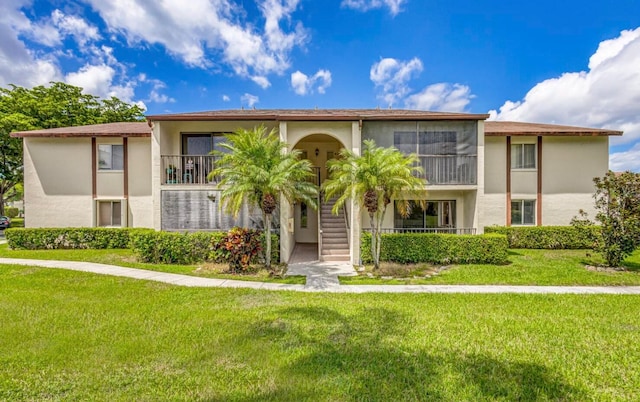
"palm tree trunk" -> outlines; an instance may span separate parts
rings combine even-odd
[[[267,269],[271,269],[271,232],[270,228],[271,220],[271,214],[265,214],[265,227],[264,229],[266,238],[265,257],[265,265]]]
[[[381,247],[381,227],[385,209],[381,210],[383,211],[378,211],[378,219],[376,223],[377,228],[376,229],[376,254],[377,268],[375,269],[379,268],[380,261]]]
[[[375,271],[379,268],[379,254],[376,253],[377,247],[377,238],[376,221],[373,213],[368,214],[370,218],[371,234],[371,253]]]

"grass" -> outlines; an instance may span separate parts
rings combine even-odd
[[[582,250],[531,250],[519,249],[509,251],[509,264],[496,266],[476,264],[462,265],[454,265],[442,271],[437,275],[425,278],[434,271],[434,267],[426,264],[409,265],[391,264],[382,265],[380,273],[374,273],[371,265],[358,277],[340,277],[341,284],[465,284],[484,285],[488,284],[519,285],[571,285],[580,286],[611,285],[615,286],[626,285],[640,285],[640,248],[625,261],[626,271],[614,272],[598,272],[586,270],[585,266],[601,264],[602,260],[594,252]],[[381,276],[406,277],[403,279],[382,279]],[[367,273],[376,274],[373,278],[367,277]]]
[[[223,264],[204,263],[193,265],[152,264],[137,262],[134,252],[128,249],[103,249],[99,250],[91,249],[63,250],[13,250],[3,243],[0,247],[0,258],[14,258],[48,260],[80,261],[91,262],[156,271],[212,278],[283,283],[304,284],[306,279],[302,277],[271,277],[266,270],[262,269],[242,275],[226,273],[229,265]]]
[[[67,400],[154,401],[158,400],[291,401],[429,400],[452,401],[520,400],[525,401],[640,400],[640,322],[640,296],[582,295],[309,294],[231,289],[196,289],[74,272],[5,265],[0,268],[0,400]]]

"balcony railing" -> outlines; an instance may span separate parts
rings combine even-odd
[[[450,184],[457,185],[473,185],[477,184],[477,156],[473,155],[449,155],[437,156],[419,156],[420,164],[423,169],[422,177],[426,179],[428,184],[433,185],[446,185]]]
[[[210,155],[161,155],[162,184],[213,184],[219,182],[219,178],[208,178],[209,173],[215,168],[217,157]]]
[[[476,235],[476,228],[452,228],[444,227],[442,228],[380,228],[381,233],[437,233],[446,234],[469,235]],[[370,232],[372,229],[366,229],[364,230]]]

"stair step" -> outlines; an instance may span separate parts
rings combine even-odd
[[[349,249],[322,249],[321,251],[321,255],[349,255]]]
[[[346,235],[347,233],[346,229],[343,227],[323,227],[322,232],[325,233],[342,233]]]
[[[336,222],[328,222],[330,223],[325,223],[321,225],[321,227],[323,231],[328,228],[340,228],[346,231],[346,229],[344,223],[341,224]]]
[[[332,256],[326,255],[328,256],[321,256],[321,261],[332,262],[348,262],[350,261],[350,257],[349,255],[343,256]]]
[[[324,238],[324,236],[322,240],[323,244],[323,247],[327,246],[335,246],[335,245],[343,247],[348,248],[348,242],[346,237],[342,238]]]

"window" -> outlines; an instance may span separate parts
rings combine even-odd
[[[536,169],[536,144],[511,144],[511,165],[512,169]]]
[[[122,201],[97,201],[98,209],[98,216],[97,225],[101,227],[118,227],[122,226]]]
[[[535,224],[535,200],[513,200],[511,203],[511,225],[531,225]]]
[[[398,211],[396,206],[395,210],[394,223],[395,228],[455,228],[455,217],[456,203],[453,199],[452,201],[427,201],[423,210],[419,201],[410,201],[411,210],[409,216],[403,217]]]
[[[302,202],[300,205],[300,228],[307,228],[308,222],[308,209],[306,203]]]
[[[224,137],[224,133],[216,133],[196,134],[184,133],[182,136],[182,151],[183,155],[208,155],[214,150],[224,152],[228,152],[226,148],[221,147],[221,144],[226,142],[226,138]]]
[[[124,170],[124,156],[123,145],[105,144],[98,144],[98,168],[101,170]]]

